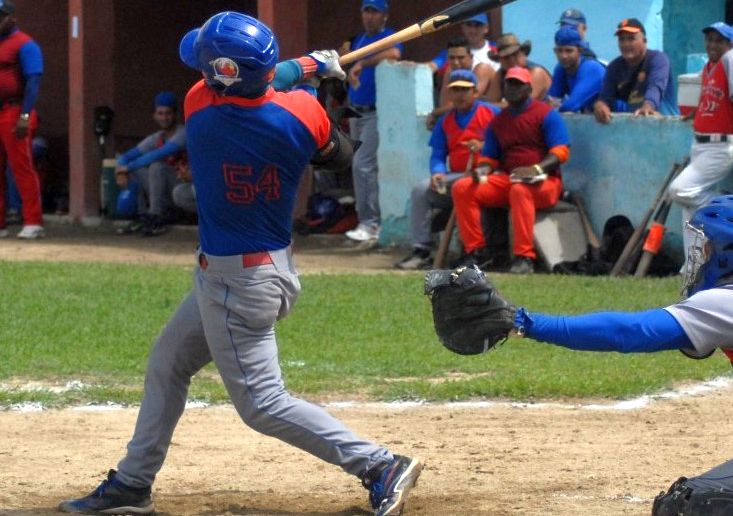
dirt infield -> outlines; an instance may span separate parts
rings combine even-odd
[[[733,388],[729,387],[700,396],[652,402],[651,406],[629,410],[602,410],[560,405],[519,407],[502,404],[486,407],[431,405],[414,407],[386,404],[328,408],[363,435],[387,445],[396,452],[423,457],[428,464],[411,498],[405,514],[426,515],[649,515],[653,497],[679,476],[697,474],[733,456],[729,425],[733,417]],[[366,493],[355,479],[307,454],[245,428],[230,406],[188,410],[180,422],[166,463],[153,489],[159,515],[369,515]],[[53,515],[55,505],[64,498],[86,494],[121,457],[134,425],[136,410],[86,411],[68,410],[38,412],[0,411],[0,515]],[[0,260],[22,259],[189,264],[196,234],[180,229],[158,238],[116,237],[104,231],[52,226],[49,239],[37,242],[0,241]],[[325,238],[327,245],[299,241],[298,263],[303,271],[385,270],[400,254],[400,250],[362,252]]]

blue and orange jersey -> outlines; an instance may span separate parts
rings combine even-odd
[[[558,112],[546,104],[530,98],[521,110],[516,111],[508,107],[493,119],[487,131],[481,161],[489,163],[493,168],[509,173],[519,166],[531,166],[540,162],[550,153],[555,154],[561,163],[565,163],[569,157],[569,135],[562,117]],[[547,173],[556,175],[560,174],[559,169]]]
[[[429,144],[432,148],[430,163],[431,174],[451,172],[464,172],[467,166],[470,151],[463,143],[473,139],[482,141],[489,123],[499,111],[498,107],[476,100],[468,111],[462,113],[454,109],[439,119],[432,132]]]
[[[184,103],[188,155],[197,197],[200,244],[205,253],[222,256],[281,249],[291,244],[292,212],[301,175],[316,151],[326,145],[330,137],[331,123],[317,99],[303,91],[277,92],[271,88],[258,99],[219,96],[200,81],[188,93]]]

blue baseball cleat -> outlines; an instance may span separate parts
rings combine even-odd
[[[116,470],[109,470],[107,480],[105,480],[88,496],[63,502],[57,508],[61,512],[84,514],[110,514],[114,515],[133,514],[154,514],[154,505],[151,498],[151,488],[135,488],[129,487],[115,479]]]
[[[406,457],[395,455],[394,460],[380,471],[376,472],[372,475],[365,476],[362,480],[363,486],[370,490],[369,499],[371,504],[375,511],[375,516],[389,516],[401,514],[410,490],[414,487],[424,466],[419,459],[413,459]]]

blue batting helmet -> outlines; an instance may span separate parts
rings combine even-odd
[[[244,14],[229,11],[217,14],[207,20],[194,38],[190,32],[185,35],[179,48],[179,53],[183,62],[203,72],[207,85],[222,95],[250,97],[256,97],[264,93],[272,80],[279,53],[278,43],[271,29],[257,19]]]
[[[707,205],[697,210],[687,225],[687,229],[695,233],[695,238],[688,251],[688,262],[684,290],[688,297],[696,292],[733,282],[733,195],[723,195],[715,198]]]

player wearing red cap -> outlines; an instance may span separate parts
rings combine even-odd
[[[479,166],[470,177],[459,179],[453,184],[452,193],[458,225],[467,255],[466,262],[480,265],[492,257],[487,256],[480,212],[481,207],[510,207],[513,228],[513,259],[510,272],[521,274],[533,272],[536,255],[533,244],[533,230],[536,210],[548,208],[556,204],[562,192],[562,184],[559,165],[567,161],[569,154],[569,141],[567,129],[559,113],[546,104],[531,98],[532,76],[530,71],[521,67],[513,67],[507,71],[504,90],[508,106],[489,124]]]

